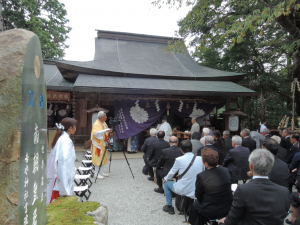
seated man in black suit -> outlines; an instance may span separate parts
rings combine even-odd
[[[292,134],[290,138],[290,141],[292,145],[290,150],[288,154],[289,154],[287,159],[286,162],[288,164],[290,164],[292,161],[295,154],[300,151],[300,149],[298,147],[298,143],[300,139],[300,135],[297,133],[293,134]]]
[[[205,145],[203,147],[199,148],[197,152],[197,156],[201,156],[201,153],[202,149],[207,148],[213,149],[214,150],[218,152],[219,159],[218,164],[221,165],[222,159],[220,156],[220,152],[219,149],[218,149],[213,146],[214,140],[215,139],[211,136],[205,136]]]
[[[159,131],[157,134],[158,141],[154,142],[151,147],[148,160],[148,164],[152,167],[156,167],[157,165],[157,163],[160,158],[162,154],[162,150],[170,147],[168,142],[164,140],[165,134],[165,132],[163,131]],[[149,177],[148,180],[150,181],[154,181],[154,177]]]
[[[282,133],[282,142],[281,140],[280,146],[284,148],[285,150],[286,148],[287,154],[288,156],[289,154],[289,152],[292,146],[292,144],[290,140],[291,131],[288,129],[284,129]]]
[[[287,152],[284,148],[280,146],[280,144],[282,140],[283,139],[278,136],[274,135],[271,138],[275,140],[276,140],[279,145],[279,151],[278,149],[277,157],[284,162],[286,162],[287,156]]]
[[[193,207],[189,215],[189,220],[190,224],[199,224],[203,225],[208,220],[212,220],[219,219],[227,215],[230,210],[232,203],[231,178],[230,174],[227,168],[221,167],[217,167],[218,163],[218,153],[213,150],[205,147],[202,151],[202,160],[206,169],[206,170],[202,172],[197,175],[197,179],[195,185],[195,195],[196,199],[194,202]]]
[[[270,133],[269,129],[265,128],[266,129],[263,129],[262,135],[266,137],[264,138],[272,138],[270,137]]]
[[[169,172],[171,168],[172,168],[176,158],[184,155],[181,151],[181,148],[178,147],[178,138],[174,136],[170,136],[169,143],[170,147],[162,150],[162,155],[157,164],[156,171],[156,176],[157,184],[159,187],[154,189],[154,191],[160,193],[164,194],[164,190],[162,187],[162,183],[163,179]]]
[[[276,184],[269,180],[268,176],[274,164],[274,157],[272,153],[265,149],[256,149],[251,154],[249,158],[249,167],[253,174],[253,179],[249,182],[243,185],[238,185],[234,195],[231,209],[226,218],[223,218],[218,222],[227,225],[250,225],[254,224],[273,225],[282,225],[289,209],[290,201],[288,189]]]
[[[143,158],[147,167],[150,177],[154,177],[154,175],[153,168],[148,164],[148,160],[150,153],[152,145],[154,142],[158,141],[158,140],[157,136],[156,138],[157,130],[153,128],[151,129],[150,130],[150,136],[152,137],[147,138],[144,143],[141,149],[144,153],[144,154]]]
[[[242,141],[242,145],[243,147],[247,147],[250,151],[250,153],[254,150],[256,149],[256,141],[252,140],[250,137],[250,130],[248,129],[243,129],[240,134],[243,139]]]
[[[229,130],[225,130],[224,132],[223,130],[223,138],[225,141],[225,145],[226,155],[224,156],[225,158],[228,153],[231,148],[232,150],[232,140],[230,136],[230,132]]]
[[[223,166],[228,168],[231,175],[232,181],[236,183],[239,180],[244,180],[244,183],[248,178],[247,173],[249,170],[249,165],[248,160],[250,153],[249,149],[245,147],[241,146],[242,142],[242,138],[241,137],[236,135],[232,139],[232,143],[233,149],[231,149],[225,158],[223,164]]]
[[[279,145],[275,139],[269,138],[270,139],[265,139],[262,143],[262,148],[265,149],[269,150],[274,156],[275,162],[274,160],[274,164],[269,175],[269,179],[273,182],[284,187],[288,188],[289,180],[288,165],[284,162],[278,158],[277,153],[278,155]]]

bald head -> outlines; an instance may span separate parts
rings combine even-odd
[[[169,140],[169,144],[170,146],[173,145],[178,145],[178,138],[174,136],[171,136]]]

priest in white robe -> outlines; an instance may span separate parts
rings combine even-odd
[[[172,135],[172,129],[170,125],[167,121],[167,116],[163,116],[162,121],[162,123],[159,128],[158,131],[164,131],[165,133],[165,135],[164,140],[168,142],[169,142],[169,140]]]

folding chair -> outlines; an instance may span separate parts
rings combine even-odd
[[[84,167],[92,167],[92,160],[83,160],[81,161]]]
[[[86,202],[89,198],[91,194],[90,190],[89,189],[88,185],[84,186],[76,186],[74,187],[74,191],[76,195],[77,196],[81,198],[79,199],[83,202],[82,198],[84,197],[86,200]]]
[[[189,217],[188,213],[189,213],[191,207],[193,207],[193,204],[194,200],[186,196],[181,195],[180,198],[181,196],[180,204],[180,208],[179,212],[180,211],[178,215],[184,215],[185,217],[185,221],[183,221],[183,223],[187,223],[188,221],[188,217]],[[187,210],[185,209],[187,208]],[[186,206],[187,204],[187,207]]]
[[[90,174],[92,178],[93,176],[94,178],[94,172],[92,171],[92,167],[81,167],[77,168],[77,170],[78,174],[82,175],[86,175]]]
[[[92,156],[87,154],[85,156],[86,160],[91,160]]]
[[[92,181],[90,179],[91,174],[85,175],[76,174],[75,177],[74,183],[75,182],[77,186],[84,186],[88,185],[89,189],[92,185]]]

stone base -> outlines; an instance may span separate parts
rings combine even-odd
[[[95,219],[94,224],[101,225],[108,225],[108,211],[107,206],[106,206],[102,204],[100,204],[100,207],[94,211],[90,212],[89,210],[86,214],[89,216],[91,216]]]

